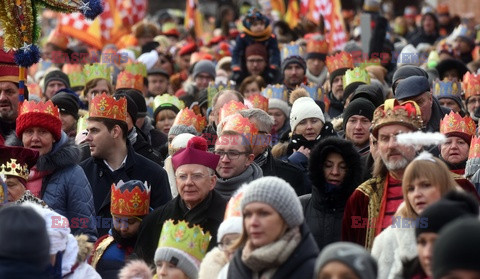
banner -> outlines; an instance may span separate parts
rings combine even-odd
[[[290,25],[288,26],[292,29],[295,28],[298,24],[300,20],[299,7],[297,0],[289,0],[287,11],[285,15],[285,21]]]
[[[309,2],[302,0],[302,8],[305,9],[305,5],[308,4],[309,11],[307,14],[307,18],[318,24],[322,16],[324,20],[326,36],[329,42],[329,47],[330,51],[338,50],[342,50],[347,40],[343,19],[341,13],[341,7],[340,0],[309,0]]]
[[[203,22],[202,15],[199,9],[198,8],[198,0],[187,0],[186,3],[185,17],[184,21],[184,25],[187,30],[189,30],[193,27],[194,29],[196,38],[201,38],[203,35]]]

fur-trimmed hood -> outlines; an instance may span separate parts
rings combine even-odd
[[[69,139],[67,135],[62,131],[60,141],[53,144],[52,150],[48,153],[39,157],[36,166],[39,171],[47,171],[51,172],[68,167],[74,165],[78,164],[80,161],[80,150],[73,140]],[[11,133],[7,138],[5,144],[8,146],[23,146],[22,141],[17,137],[15,133]]]

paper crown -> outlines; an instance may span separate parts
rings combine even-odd
[[[353,58],[351,54],[343,51],[331,56],[327,56],[326,60],[326,64],[328,71],[330,74],[335,71],[341,69],[353,69],[354,67]]]
[[[162,24],[162,29],[161,31],[163,35],[172,36],[179,36],[180,34],[178,30],[178,26],[173,22],[166,22]]]
[[[131,181],[124,183],[121,179],[115,186],[114,182],[111,186],[111,209],[110,207],[111,214],[123,215],[128,216],[141,216],[149,214],[150,202],[150,197],[151,189],[145,181],[144,185],[132,185],[133,189],[127,189],[124,185],[133,181]],[[140,181],[136,181],[137,183],[141,183]]]
[[[121,97],[117,100],[113,97],[104,93],[98,94],[92,98],[89,108],[89,117],[95,117],[111,119],[126,122],[127,116],[127,101],[125,97]]]
[[[81,64],[67,64],[69,63],[62,65],[62,72],[68,75],[69,74],[77,72],[83,72],[83,65]]]
[[[289,44],[287,44],[283,45],[281,52],[281,61],[283,61],[287,58],[293,56],[299,56],[303,58],[305,54],[305,53],[304,49],[300,46],[292,42]]]
[[[143,77],[147,77],[147,68],[145,64],[143,63],[130,63],[125,66],[125,71],[132,73],[134,75],[140,75]]]
[[[135,89],[141,92],[143,91],[144,85],[144,78],[141,74],[135,75],[130,72],[126,71],[123,71],[118,74],[116,82],[116,89],[127,88]]]
[[[83,72],[73,72],[69,74],[68,75],[69,80],[71,87],[71,88],[80,87],[84,87],[86,83],[86,78]]]
[[[462,87],[463,89],[465,94],[464,98],[467,99],[472,96],[479,95],[480,95],[480,75],[478,74],[472,74],[468,72],[463,76]]]
[[[184,252],[194,258],[198,265],[204,257],[207,251],[211,237],[209,232],[205,233],[199,225],[195,225],[189,228],[189,224],[185,221],[179,221],[176,225],[172,219],[171,219],[164,222],[158,244],[158,248],[173,248]]]
[[[206,126],[206,119],[202,115],[198,115],[192,110],[188,108],[183,108],[176,116],[176,117],[172,126],[178,125],[193,126],[197,132],[201,133]]]
[[[29,83],[25,86],[28,88],[29,96],[35,95],[41,99],[42,97],[42,90],[40,86],[36,83]]]
[[[226,84],[221,82],[217,83],[213,82],[210,82],[208,87],[207,88],[207,93],[208,107],[212,107],[212,104],[213,98],[219,91],[224,90],[231,89],[235,89],[235,87],[229,80]]]
[[[242,217],[241,201],[242,201],[244,195],[244,191],[245,187],[242,187],[231,197],[227,204],[225,212],[224,219],[225,220],[231,217]]]
[[[437,98],[456,96],[460,98],[461,98],[461,84],[460,82],[452,81],[445,81],[435,80],[433,86],[433,95]]]
[[[222,122],[225,118],[238,112],[239,111],[246,109],[248,109],[248,107],[242,103],[234,100],[232,100],[227,103],[223,105],[224,106],[220,109],[219,116],[219,122]]]
[[[266,87],[261,91],[261,95],[269,99],[273,98],[274,99],[280,99],[288,103],[288,91],[283,84],[276,84],[274,85],[269,85]]]
[[[379,58],[373,58],[366,60],[358,64],[358,67],[362,69],[364,69],[369,66],[381,66],[381,59]]]
[[[468,159],[479,158],[480,158],[480,138],[474,135],[471,140],[469,152]]]
[[[59,119],[59,112],[58,107],[54,105],[52,101],[48,100],[50,101],[45,102],[25,101],[20,105],[20,110],[19,117],[24,114],[33,112],[47,114],[54,117]]]
[[[266,112],[268,112],[268,105],[269,103],[267,98],[259,94],[251,94],[247,99],[247,101],[251,104],[253,108],[257,108],[262,110]]]
[[[378,107],[374,112],[372,123],[372,134],[377,138],[379,128],[391,124],[397,124],[406,126],[414,130],[421,130],[423,123],[421,116],[421,111],[417,104],[413,101],[408,101],[400,103],[395,99],[387,99],[384,104]]]
[[[254,136],[258,134],[258,129],[255,124],[254,124],[248,119],[237,113],[232,115],[225,119],[224,120],[222,129],[222,133],[225,131],[232,131],[243,135],[248,138],[252,144],[253,142]]]
[[[330,104],[330,100],[325,92],[325,91],[321,85],[318,85],[314,83],[310,83],[306,85],[301,83],[300,87],[306,90],[310,97],[315,100],[323,102],[325,105],[325,111],[328,111]]]
[[[36,164],[39,154],[38,152],[31,149],[21,147],[5,146],[0,146],[0,173],[4,175],[14,176],[22,178],[26,181],[28,180],[29,170],[32,167]]]
[[[107,80],[111,83],[111,73],[110,68],[108,64],[96,63],[95,63],[91,65],[84,65],[84,67],[83,71],[86,78],[86,83],[87,83],[92,80],[98,78],[102,78]]]
[[[153,106],[154,111],[155,111],[160,107],[169,107],[174,106],[179,110],[183,109],[185,107],[184,103],[175,96],[173,96],[169,94],[164,94],[160,96],[156,96],[154,99]]]
[[[69,41],[68,37],[64,34],[60,33],[61,32],[57,29],[53,29],[55,30],[51,31],[47,40],[47,43],[50,43],[64,50],[67,49],[67,48]]]
[[[324,40],[318,40],[312,39],[307,41],[306,52],[309,53],[316,53],[327,54],[328,52],[328,47],[329,49],[328,43]]]
[[[370,77],[367,71],[358,67],[355,67],[355,68],[351,70],[347,70],[344,76],[343,77],[343,88],[345,89],[347,86],[356,82],[360,82],[366,84],[370,84]]]
[[[475,135],[476,130],[476,126],[474,120],[468,116],[462,117],[459,114],[452,111],[440,121],[440,133],[444,134],[457,133],[465,134],[469,137]]]

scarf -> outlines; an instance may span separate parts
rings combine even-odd
[[[242,252],[242,261],[248,268],[252,270],[253,278],[267,279],[272,278],[278,267],[285,263],[301,241],[301,236],[299,227],[296,227],[289,230],[278,240],[265,246],[254,249],[250,241],[248,240]]]
[[[134,126],[131,131],[130,131],[128,135],[128,139],[130,142],[132,146],[136,143],[137,138],[138,134],[137,135],[136,129]]]
[[[326,65],[322,70],[320,74],[317,76],[313,75],[307,68],[306,75],[306,76],[309,82],[312,82],[318,85],[318,86],[322,86],[326,80],[327,78],[328,71]]]
[[[257,33],[252,32],[252,31],[245,27],[243,27],[243,32],[249,36],[257,42],[261,42],[265,41],[271,37],[272,31],[272,27],[269,25],[268,27],[264,29],[264,31]]]
[[[254,160],[255,163],[260,167],[262,167],[267,162],[268,156],[268,147],[263,153],[257,156]]]
[[[43,178],[51,173],[51,171],[40,171],[38,170],[36,164],[35,166],[31,168],[26,186],[26,189],[30,191],[34,196],[41,199],[42,198],[42,194],[41,192],[42,188]]]
[[[252,163],[244,172],[237,176],[230,178],[226,179],[218,177],[215,189],[219,193],[225,197],[231,197],[235,191],[241,187],[244,183],[248,183],[254,180],[263,176],[263,172],[260,167],[256,163]]]

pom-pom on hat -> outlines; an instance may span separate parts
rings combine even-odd
[[[208,146],[205,138],[200,137],[196,136],[189,140],[186,148],[179,151],[172,156],[172,160],[173,166],[175,170],[180,166],[187,164],[197,164],[205,166],[213,170],[215,170],[217,166],[220,159],[220,156],[214,154],[207,151]]]
[[[49,131],[53,136],[56,141],[59,141],[61,137],[61,128],[62,124],[59,115],[59,111],[57,106],[55,106],[50,100],[46,102],[24,101],[20,106],[19,111],[19,115],[16,121],[16,133],[17,137],[21,138],[23,133],[25,129],[33,127],[41,127]]]

